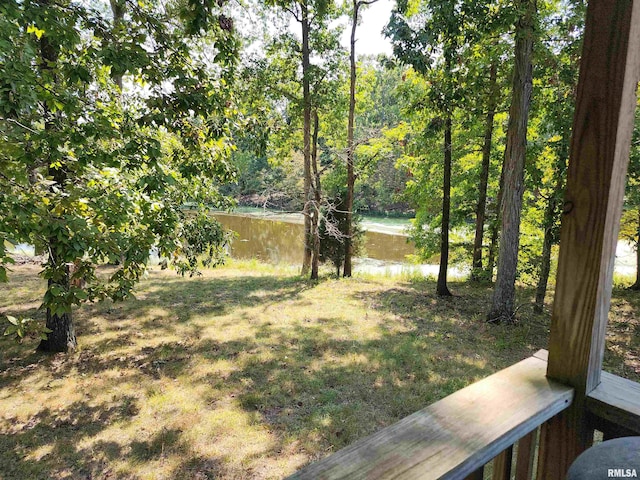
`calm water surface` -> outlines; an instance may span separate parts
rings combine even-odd
[[[236,258],[257,258],[268,263],[301,263],[303,258],[303,238],[304,228],[303,224],[273,219],[266,219],[248,215],[237,214],[215,213],[215,217],[227,228],[236,232],[238,236],[233,241],[231,248],[231,255]],[[413,244],[409,242],[405,235],[365,231],[365,249],[364,256],[372,259],[393,262],[404,262],[407,256],[415,253]]]

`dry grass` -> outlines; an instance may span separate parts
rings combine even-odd
[[[484,324],[491,288],[452,284],[456,297],[445,299],[435,297],[433,282],[387,278],[359,278],[340,280],[326,278],[314,284],[288,271],[253,264],[234,264],[186,280],[170,272],[153,271],[139,287],[136,300],[115,304],[108,302],[84,306],[75,312],[81,350],[71,355],[41,356],[33,352],[35,344],[16,345],[6,338],[0,339],[0,479],[98,478],[107,479],[207,479],[283,478],[308,462],[324,456],[476,380],[517,361],[546,346],[548,315],[534,315],[528,307],[521,308],[522,322],[514,327]],[[616,372],[638,379],[636,317],[640,295],[616,296],[614,347],[606,359]],[[16,268],[11,282],[0,290],[0,314],[34,316],[44,287],[34,266],[24,265]],[[522,291],[522,303],[529,300],[530,292]]]

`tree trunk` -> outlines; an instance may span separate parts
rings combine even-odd
[[[452,121],[451,114],[447,112],[447,117],[445,121],[444,144],[444,164],[443,187],[442,219],[441,230],[440,262],[436,293],[440,296],[452,296],[447,286],[447,276],[449,248],[450,199],[451,177],[451,166],[452,160],[451,156],[452,142]]]
[[[500,239],[497,276],[493,296],[491,310],[488,315],[488,320],[494,322],[513,322],[515,315],[515,286],[519,240],[519,232],[524,183],[524,171],[528,118],[532,88],[532,58],[534,27],[536,8],[535,0],[521,0],[515,3],[522,13],[516,26],[515,59],[512,96],[505,154],[504,187],[502,211],[502,227]]]
[[[482,167],[480,176],[479,195],[476,210],[476,224],[473,253],[471,280],[476,282],[482,278],[482,256],[483,234],[485,221],[487,189],[489,172],[495,111],[497,104],[497,96],[496,92],[497,78],[497,66],[495,61],[491,63],[490,71],[488,101],[487,105],[488,109],[485,124],[485,131],[482,158]]]
[[[553,229],[555,220],[555,215],[557,206],[556,195],[559,192],[554,192],[548,203],[546,208],[543,222],[544,226],[544,231],[543,248],[541,258],[540,274],[536,290],[534,309],[535,312],[542,313],[544,306],[544,299],[545,299],[551,262],[551,252],[554,241]]]
[[[314,110],[313,115],[313,130],[312,143],[311,162],[313,173],[313,180],[312,184],[313,192],[313,200],[311,212],[312,216],[311,218],[312,242],[313,251],[312,259],[311,274],[310,278],[313,280],[318,279],[319,268],[320,246],[319,224],[320,220],[321,192],[320,174],[318,170],[317,153],[317,144],[319,124],[318,110]]]
[[[310,27],[307,3],[301,2],[302,16],[301,22],[302,28],[302,61],[303,105],[303,147],[304,169],[304,204],[303,208],[304,224],[304,255],[302,269],[302,275],[307,275],[311,267],[311,263],[313,247],[313,240],[311,220],[311,206],[313,199],[311,189],[311,149],[310,145],[311,127],[311,103],[309,71],[310,69],[310,60],[309,39]]]
[[[40,342],[37,350],[47,352],[66,352],[76,350],[77,344],[72,316],[71,306],[69,304],[69,311],[65,314],[53,313],[49,307],[46,311],[46,326],[51,332],[47,334],[47,339]],[[69,292],[71,281],[71,274],[70,267],[74,263],[65,263],[65,258],[58,253],[65,248],[65,244],[57,236],[49,238],[48,243],[49,254],[48,259],[48,264],[54,275],[48,279],[48,291],[55,287],[65,292]],[[49,167],[48,173],[55,183],[56,187],[63,191],[67,178],[67,174],[63,166]],[[45,129],[52,124],[48,120],[45,124]],[[46,111],[44,116],[51,115]]]
[[[53,353],[58,352],[63,352],[65,353],[75,351],[77,347],[77,343],[75,331],[72,319],[72,313],[70,312],[60,315],[55,315],[51,314],[50,310],[47,310],[46,319],[46,327],[52,331],[47,334],[47,339],[41,341],[37,348],[38,351]]]
[[[503,160],[501,168],[496,206],[495,218],[490,227],[491,233],[491,238],[489,247],[486,271],[487,278],[491,281],[493,281],[493,274],[495,266],[495,259],[498,242],[498,238],[500,231],[500,227],[502,203],[504,183],[505,159],[503,155]]]
[[[50,331],[46,340],[41,340],[37,350],[48,352],[65,352],[76,349],[77,343],[72,320],[72,314],[69,305],[69,312],[61,315],[55,314],[48,307],[46,313],[46,326]],[[64,242],[56,236],[48,238],[48,249],[49,253],[48,262],[49,266],[53,271],[48,281],[48,291],[51,291],[54,286],[65,292],[69,291],[70,281],[70,272],[64,258],[59,252],[64,250]],[[59,54],[57,46],[53,44],[45,33],[41,38],[39,44],[41,62],[38,68],[43,72],[48,72],[57,62]],[[64,190],[67,177],[65,166],[58,163],[49,158],[47,162],[49,165],[48,174],[52,179],[56,188],[60,190]],[[43,117],[45,130],[51,135],[56,128],[54,115],[47,106],[43,104]]]
[[[41,341],[38,347],[38,351],[49,352],[65,352],[74,351],[77,347],[77,343],[71,311],[63,314],[55,314],[48,308],[46,312],[46,326],[51,332],[47,334],[47,339]],[[68,291],[69,287],[69,273],[67,268],[65,278],[67,283],[55,282],[51,279],[47,280],[49,289],[55,285]],[[49,262],[56,262],[50,256]]]
[[[124,16],[124,2],[121,0],[110,0],[110,3],[113,16],[113,29],[115,30],[122,23]],[[114,83],[115,81],[121,92],[123,87],[123,79],[122,75],[113,75]]]
[[[555,181],[554,190],[549,199],[544,215],[543,226],[545,231],[541,261],[540,275],[538,281],[535,298],[534,311],[538,313],[542,313],[547,289],[551,263],[551,252],[553,245],[557,243],[558,237],[555,226],[557,218],[559,214],[558,207],[562,199],[564,181],[567,162],[569,151],[569,130],[563,128],[563,136],[560,148],[558,161],[555,172]]]
[[[343,277],[350,277],[352,274],[353,230],[353,214],[354,192],[355,179],[354,168],[354,128],[355,106],[356,102],[355,98],[356,78],[355,43],[355,37],[358,18],[359,3],[355,0],[353,0],[352,27],[350,41],[350,96],[348,118],[347,143],[347,175],[346,214],[344,238],[344,248],[345,256],[344,260]]]
[[[47,352],[66,352],[76,350],[77,343],[70,304],[68,312],[63,314],[55,313],[48,307],[46,311],[46,326],[51,332],[47,334],[47,339],[40,342],[37,350]],[[53,272],[52,277],[48,279],[48,291],[55,287],[66,293],[70,290],[71,276],[70,267],[74,263],[65,263],[65,259],[58,253],[66,246],[57,236],[49,238],[48,243],[49,254],[48,259],[48,265]],[[63,190],[67,176],[64,166],[49,167],[49,176],[53,178],[57,188]],[[46,130],[49,122],[44,122]]]

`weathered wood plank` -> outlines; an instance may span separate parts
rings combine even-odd
[[[582,424],[585,420],[583,413],[580,409],[570,407],[542,425],[540,429],[537,478],[547,480],[563,480],[566,476],[566,472],[572,461],[568,459],[576,456],[575,441],[570,440],[579,437],[585,429]],[[585,440],[585,447],[590,442]],[[586,430],[593,432],[592,428]],[[591,432],[591,443],[593,437]]]
[[[515,475],[516,480],[532,480],[533,476],[533,470],[535,453],[538,430],[537,428],[525,436],[518,441]]]
[[[511,476],[512,463],[513,451],[513,447],[511,446],[496,456],[493,461],[493,467],[492,480],[510,480]]]
[[[586,420],[585,395],[597,387],[600,381],[607,317],[610,305],[613,269],[636,101],[637,80],[640,75],[640,1],[626,0],[590,0],[588,6],[572,136],[553,314],[549,347],[548,376],[576,388],[576,398],[571,408],[544,426],[541,432],[538,476],[547,480],[563,479],[571,463],[590,443],[592,435]]]
[[[294,479],[419,479],[459,479],[467,476],[542,423],[566,408],[572,400],[573,392],[571,388],[549,380],[545,376],[546,362],[532,357],[469,386],[382,430],[345,448],[331,456],[307,467],[290,477]]]
[[[587,409],[593,414],[610,422],[640,434],[640,384],[624,378],[606,372],[602,372],[601,383],[587,396]]]
[[[538,350],[533,356],[546,362],[548,362],[548,358],[549,354],[548,350],[542,349],[540,350]]]

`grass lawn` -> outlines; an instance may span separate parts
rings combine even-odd
[[[169,271],[152,271],[137,289],[137,299],[117,304],[107,302],[83,306],[74,312],[80,348],[75,354],[44,356],[34,353],[35,343],[16,344],[8,338],[0,338],[0,479],[98,478],[105,479],[247,479],[280,478],[471,383],[546,347],[549,315],[535,315],[527,305],[522,308],[519,326],[488,325],[482,321],[489,306],[491,288],[452,283],[453,298],[437,298],[432,281],[366,277],[338,280],[326,277],[315,284],[288,271],[253,263],[233,263],[195,278],[182,278]],[[606,368],[635,380],[640,380],[638,337],[640,294],[615,290]],[[38,265],[15,266],[10,283],[0,287],[0,314],[36,316],[44,285],[37,275]],[[520,303],[530,302],[531,292],[522,289]]]

